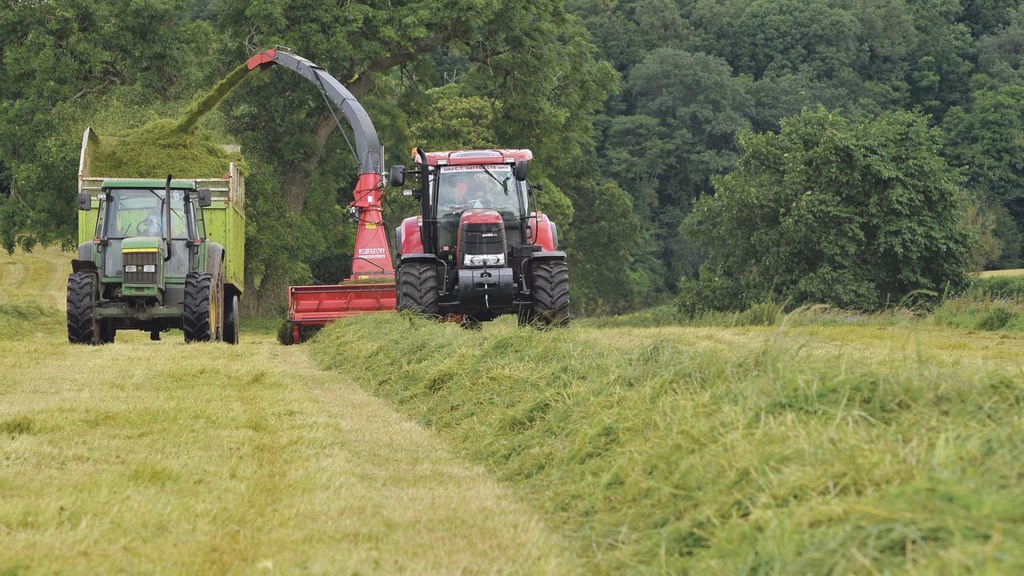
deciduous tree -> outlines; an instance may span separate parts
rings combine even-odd
[[[971,235],[962,223],[964,211],[957,175],[937,153],[941,134],[928,127],[924,117],[902,112],[851,120],[819,109],[784,120],[781,133],[745,134],[741,139],[741,157],[736,171],[719,180],[715,195],[702,198],[686,223],[686,230],[711,250],[698,281],[687,289],[687,309],[741,309],[758,302],[773,301],[794,306],[811,302],[867,310],[894,304],[915,291],[939,293],[964,287]]]

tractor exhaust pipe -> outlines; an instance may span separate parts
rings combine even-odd
[[[166,179],[165,188],[165,199],[164,197],[166,218],[165,227],[165,239],[167,251],[164,261],[166,262],[171,259],[172,244],[171,239],[171,230],[170,187],[172,178],[172,174],[168,174]]]

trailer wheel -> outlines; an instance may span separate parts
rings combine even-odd
[[[86,272],[78,272],[69,275],[67,287],[67,326],[69,342],[77,344],[100,344],[100,330],[95,318],[94,308],[97,297],[96,290],[96,275]]]
[[[539,326],[566,326],[569,322],[569,279],[568,264],[563,260],[547,260],[534,263],[532,270],[533,317],[530,321]]]
[[[211,293],[212,276],[207,273],[188,273],[185,280],[184,309],[182,321],[185,342],[210,341],[214,336],[215,324],[211,321],[215,311],[211,304]]]
[[[397,275],[397,307],[399,311],[406,310],[434,317],[438,316],[438,285],[437,270],[435,264],[431,262],[408,262],[400,266]]]
[[[233,294],[229,295],[225,294],[225,299],[224,316],[225,320],[224,335],[224,341],[230,344],[237,344],[239,340],[239,318],[238,314],[239,302],[239,298],[237,294]]]

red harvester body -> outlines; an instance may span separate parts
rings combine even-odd
[[[321,326],[342,317],[371,312],[395,310],[396,296],[393,263],[381,214],[381,201],[384,194],[383,177],[383,153],[373,124],[365,110],[345,87],[322,68],[303,58],[278,48],[259,53],[248,60],[248,69],[265,68],[278,64],[295,71],[315,84],[321,91],[342,113],[352,127],[360,173],[349,208],[358,222],[351,277],[337,285],[293,286],[288,289],[288,317],[293,343],[300,342],[300,328]]]

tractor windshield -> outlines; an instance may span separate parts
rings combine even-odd
[[[506,165],[493,165],[489,166],[456,166],[441,169],[438,178],[438,215],[462,213],[465,209],[484,208],[496,210],[507,220],[517,219],[521,217],[520,196],[518,183],[513,177],[511,167]]]
[[[164,199],[165,194],[163,190],[140,189],[114,189],[110,191],[110,204],[108,238],[117,239],[139,236],[164,237],[167,218]],[[184,190],[171,190],[171,231],[173,239],[188,239],[188,220],[185,216]]]
[[[164,200],[166,192],[162,189],[108,189],[109,202],[103,213],[109,249],[104,250],[103,274],[108,277],[122,277],[122,243],[125,238],[144,236],[163,237],[167,221],[167,206]],[[165,265],[165,271],[168,277],[184,277],[188,271],[189,262],[188,239],[196,235],[189,233],[190,228],[194,230],[196,220],[194,213],[185,211],[193,208],[192,203],[185,203],[186,190],[171,190],[171,258]]]

